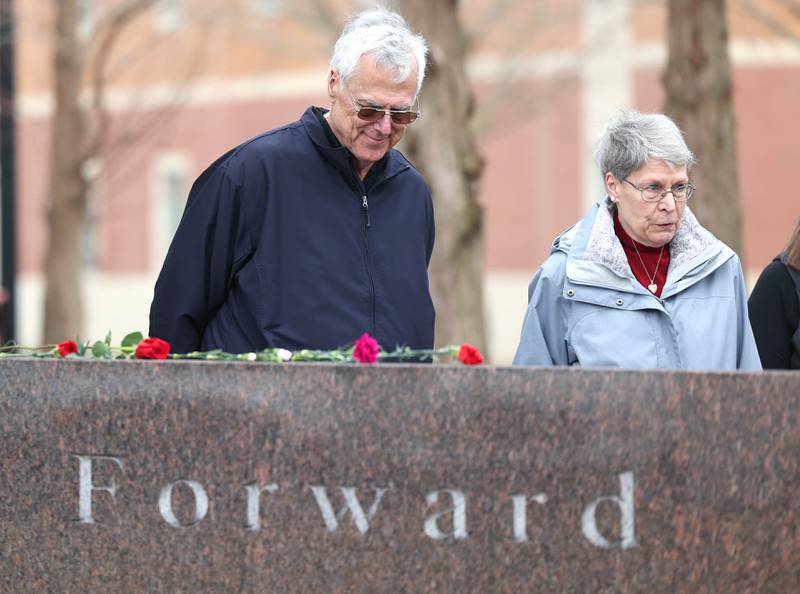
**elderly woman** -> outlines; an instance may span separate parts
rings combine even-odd
[[[596,146],[596,157],[602,173],[607,197],[593,206],[581,221],[555,239],[550,254],[529,285],[529,302],[514,363],[529,365],[578,365],[590,367],[655,368],[721,370],[745,369],[758,371],[761,367],[747,313],[747,300],[740,261],[735,253],[700,225],[686,205],[695,193],[687,175],[694,159],[675,123],[664,115],[623,112],[609,124]]]

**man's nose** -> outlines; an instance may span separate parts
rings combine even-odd
[[[388,135],[391,131],[391,116],[387,113],[383,113],[381,117],[375,122],[377,129],[382,133]]]

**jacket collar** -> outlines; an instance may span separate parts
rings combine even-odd
[[[562,251],[568,254],[567,275],[570,280],[613,287],[618,289],[639,291],[640,287],[631,270],[621,244],[615,234],[613,226],[613,204],[608,197],[594,205],[580,223],[560,236],[553,244],[553,251]],[[670,266],[662,298],[688,287],[712,272],[732,256],[734,252],[701,226],[687,206],[681,225],[670,243]]]
[[[352,165],[352,153],[338,141],[327,123],[322,117],[329,110],[312,106],[305,111],[300,120],[312,142],[323,157],[332,165],[346,176],[358,178]],[[372,188],[378,183],[401,172],[410,167],[409,163],[404,159],[398,151],[390,149],[384,157],[373,165],[365,181],[367,181]]]

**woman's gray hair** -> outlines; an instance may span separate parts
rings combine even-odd
[[[595,145],[594,156],[604,178],[609,171],[620,181],[642,166],[650,159],[662,160],[676,167],[686,166],[688,171],[695,162],[694,156],[686,144],[681,132],[672,119],[662,114],[645,114],[634,111],[623,110],[613,117]]]
[[[329,68],[336,71],[345,84],[353,76],[362,55],[373,55],[379,66],[396,71],[395,82],[404,82],[410,75],[415,62],[418,72],[416,93],[419,94],[425,74],[427,47],[423,37],[412,32],[401,15],[384,8],[379,7],[352,15],[349,19],[335,45]]]

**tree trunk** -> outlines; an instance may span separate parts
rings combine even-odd
[[[697,188],[696,196],[690,203],[690,207],[703,225],[743,257],[742,226],[737,174],[735,125],[732,98],[732,76],[729,56],[725,0],[669,0],[668,64],[663,79],[666,95],[665,112],[673,117],[684,132],[687,143],[699,160],[691,176]]]
[[[410,159],[421,172],[430,186],[434,201],[436,220],[436,244],[430,268],[431,291],[437,311],[436,344],[471,342],[487,353],[482,282],[483,272],[483,214],[479,199],[479,182],[483,166],[470,125],[474,107],[474,101],[465,70],[466,41],[458,16],[458,2],[454,0],[402,0],[398,5],[413,28],[421,32],[426,39],[430,50],[428,71],[422,91],[421,110],[424,116],[408,129],[405,149]]]
[[[83,65],[83,51],[76,34],[76,0],[59,0],[52,3],[56,12],[53,62],[55,83],[55,109],[51,125],[50,205],[48,215],[49,239],[44,266],[46,279],[44,322],[44,339],[48,344],[76,337],[82,331],[83,313],[80,277],[81,270],[80,237],[86,214],[86,183],[82,174],[82,158],[83,135],[82,114],[78,103]]]

